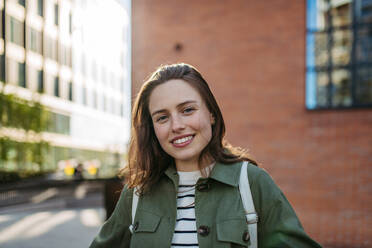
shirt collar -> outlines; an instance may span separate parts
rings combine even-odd
[[[210,178],[225,184],[227,184],[231,186],[237,187],[239,183],[240,172],[241,168],[240,166],[241,162],[239,162],[231,164],[225,164],[218,162],[217,161],[213,168],[209,177]],[[165,173],[173,182],[178,184],[178,175],[176,170],[174,166],[170,165],[166,170]]]

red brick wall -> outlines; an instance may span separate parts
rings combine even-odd
[[[133,4],[133,73],[133,96],[137,93],[140,86],[146,77],[160,64],[179,62],[190,63],[198,68],[209,83],[222,109],[227,127],[227,137],[232,144],[248,148],[261,165],[268,170],[287,196],[298,214],[307,232],[326,247],[372,247],[372,173],[369,168],[372,164],[372,140],[371,136],[372,112],[368,110],[308,111],[305,108],[305,20],[306,8],[304,0],[233,0],[134,0]],[[183,45],[180,51],[174,50],[177,43]]]

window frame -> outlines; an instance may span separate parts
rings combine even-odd
[[[315,23],[316,16],[314,16],[317,10],[316,1],[311,0],[307,0],[306,7],[307,18],[306,23],[306,75],[305,104],[307,110],[336,109],[372,108],[372,99],[367,103],[358,102],[361,98],[356,97],[357,87],[361,82],[361,78],[358,82],[358,73],[363,70],[370,68],[372,71],[372,60],[370,59],[366,62],[361,62],[357,60],[357,42],[359,42],[358,31],[364,28],[372,28],[372,21],[366,22],[358,21],[355,14],[358,2],[351,0],[351,23],[337,26],[332,24],[332,17],[330,5],[327,6],[328,17],[327,19],[329,26],[323,29],[312,28],[311,26],[316,26]],[[334,37],[337,31],[350,31],[351,36],[350,61],[344,64],[333,64],[333,49],[338,47],[334,45]],[[334,82],[333,73],[343,70],[350,74],[349,86],[346,86],[350,93],[350,105],[335,105],[334,100],[337,96],[337,90],[342,91],[342,87],[337,89]],[[328,61],[323,65],[317,65],[315,59],[316,40],[315,36],[323,33],[326,37],[326,50]],[[317,77],[321,74],[326,75],[328,80],[325,89],[326,103],[323,105],[319,105],[318,92],[318,86]],[[329,5],[331,0],[325,0]]]

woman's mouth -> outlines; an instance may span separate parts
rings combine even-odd
[[[174,144],[172,145],[178,148],[184,147],[191,143],[194,137],[194,135],[188,135],[190,136],[186,136],[181,138],[175,139],[170,143]]]

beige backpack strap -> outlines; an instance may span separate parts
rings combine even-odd
[[[257,228],[258,216],[255,210],[248,178],[247,166],[248,162],[244,161],[242,165],[241,170],[239,184],[239,189],[246,214],[246,218],[248,227],[248,229],[250,236],[250,243],[249,248],[257,248]]]
[[[135,187],[133,190],[132,207],[132,223],[129,227],[130,232],[133,234],[133,230],[135,217],[137,207],[139,198],[138,194],[135,192],[137,191]]]

